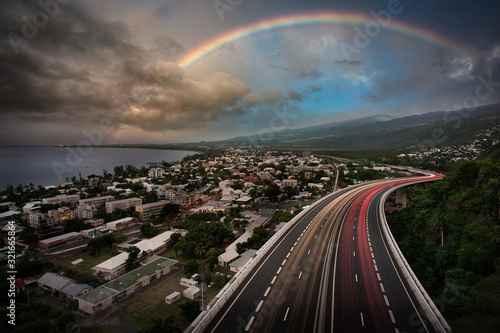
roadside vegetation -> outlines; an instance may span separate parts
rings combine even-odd
[[[403,253],[421,282],[452,327],[453,332],[497,332],[500,325],[500,222],[499,218],[500,174],[500,144],[486,151],[476,160],[463,163],[457,166],[447,175],[424,190],[414,193],[409,206],[388,216],[391,229]]]

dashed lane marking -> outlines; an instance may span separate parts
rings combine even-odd
[[[246,327],[245,326],[245,331],[248,331],[250,328],[255,318],[256,317],[252,316],[249,321]]]
[[[387,306],[390,307],[390,304],[386,295],[384,295],[384,299]]]
[[[283,321],[286,321],[287,316],[290,308],[288,307],[285,314]]]
[[[261,300],[258,305],[256,309],[255,308],[255,312],[259,312],[260,309],[263,303],[263,300]]]
[[[271,289],[271,287],[268,287],[264,295],[264,297],[267,297],[268,294]]]
[[[273,280],[271,281],[271,285],[274,284],[275,280],[276,280],[277,276],[274,276]]]
[[[389,314],[391,318],[392,323],[395,324],[396,322],[392,311],[390,310],[388,310]]]

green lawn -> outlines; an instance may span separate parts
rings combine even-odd
[[[59,265],[72,268],[81,272],[89,274],[93,274],[95,272],[91,268],[104,261],[109,259],[113,256],[111,248],[105,247],[100,253],[94,257],[90,255],[89,250],[85,253],[80,254],[55,262],[55,266]],[[71,264],[71,262],[81,258],[83,261],[79,266],[75,267]]]
[[[175,250],[174,252],[173,248],[164,254],[163,255],[164,257],[176,260],[183,264],[185,264],[189,259],[193,259],[191,257],[185,256],[181,251],[177,252],[179,253],[177,257],[175,254]]]
[[[150,319],[159,317],[164,318],[171,315],[176,317],[175,325],[184,330],[191,324],[181,315],[181,311],[179,305],[189,301],[188,299],[184,298],[171,305],[165,304],[165,297],[175,291],[182,292],[186,287],[180,286],[179,281],[184,275],[181,271],[148,291],[132,300],[111,314],[111,318],[118,317],[127,318],[140,329],[151,327]],[[219,291],[215,288],[210,288],[207,292],[207,302],[209,303]]]

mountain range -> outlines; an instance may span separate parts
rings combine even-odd
[[[245,146],[250,145],[259,146],[289,148],[362,149],[401,149],[417,147],[439,147],[471,143],[478,134],[496,127],[500,126],[500,104],[482,106],[474,109],[466,109],[454,111],[439,111],[396,118],[388,115],[379,115],[295,129],[286,129],[261,135],[245,136],[209,143],[221,146]]]

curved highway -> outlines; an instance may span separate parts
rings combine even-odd
[[[441,175],[429,174],[427,176],[375,181],[358,185],[336,192],[307,211],[274,245],[229,299],[204,331],[211,332],[433,332],[432,326],[427,323],[400,272],[389,250],[380,227],[378,209],[383,194],[398,185],[436,180]]]

